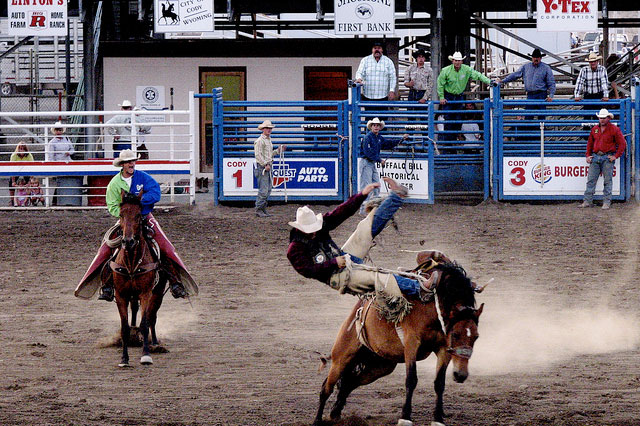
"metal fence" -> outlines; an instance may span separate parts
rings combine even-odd
[[[20,204],[40,204],[44,206],[103,207],[106,187],[110,179],[118,170],[111,164],[117,153],[115,144],[124,144],[119,149],[131,148],[142,158],[136,167],[157,177],[166,201],[181,199],[191,204],[195,202],[195,96],[190,92],[189,110],[157,111],[117,111],[0,113],[0,146],[4,152],[0,164],[0,175],[3,179],[0,189],[0,204],[6,206]],[[64,159],[55,157],[53,126],[65,128],[65,136],[74,148],[72,154]],[[26,195],[39,190],[29,188],[28,181],[34,176],[42,194],[42,201]],[[17,158],[14,154],[20,144],[24,144],[32,157]],[[109,118],[121,117],[118,123],[109,122]],[[53,124],[60,119],[64,122],[61,126]],[[118,133],[124,134],[119,141],[115,139]],[[17,193],[23,199],[17,200]],[[18,183],[20,176],[24,181]],[[130,140],[125,135],[130,133]]]

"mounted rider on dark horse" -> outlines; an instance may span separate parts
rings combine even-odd
[[[114,176],[107,187],[106,200],[109,213],[115,217],[119,218],[122,189],[135,195],[143,194],[141,200],[143,225],[145,229],[145,237],[151,246],[157,245],[159,249],[160,272],[164,275],[169,283],[169,288],[174,298],[181,298],[197,295],[198,288],[185,266],[151,212],[156,202],[160,201],[161,196],[160,187],[153,177],[141,170],[135,170],[135,165],[138,158],[132,150],[124,150],[113,162],[113,166],[122,168],[121,172]],[[116,240],[121,233],[118,221],[106,234],[97,254],[74,292],[76,297],[88,299],[94,295],[98,287],[101,287],[99,300],[113,301],[114,297],[113,279],[108,261],[114,256],[114,244],[110,244],[110,240]]]

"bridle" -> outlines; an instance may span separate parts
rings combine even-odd
[[[141,252],[138,260],[132,268],[128,265],[122,265],[113,260],[111,260],[109,264],[111,269],[118,274],[123,276],[130,280],[131,280],[140,275],[157,270],[158,266],[158,262],[151,262],[144,264],[142,264],[148,251],[149,251],[148,244],[140,243],[140,239],[137,234],[134,238],[134,243],[132,249],[139,245],[141,246]],[[120,246],[120,250],[128,251],[124,238],[123,237]],[[114,255],[112,259],[116,259],[118,255]],[[142,220],[140,220],[140,226],[142,229]]]

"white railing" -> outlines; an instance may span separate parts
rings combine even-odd
[[[119,170],[111,165],[118,149],[132,148],[141,157],[136,168],[151,173],[162,186],[163,200],[173,202],[178,198],[185,200],[190,204],[195,203],[195,166],[197,145],[195,141],[195,119],[196,105],[194,95],[190,92],[189,109],[152,111],[141,110],[119,111],[40,112],[0,112],[0,207],[8,207],[15,202],[17,189],[24,197],[24,188],[17,186],[17,177],[24,176],[38,178],[44,199],[44,208],[56,205],[69,205],[77,207],[102,207],[107,183]],[[71,157],[57,155],[54,127],[62,127],[65,131],[62,136],[67,137],[75,149]],[[10,161],[11,155],[21,143],[26,144],[29,153],[34,157],[32,161]],[[86,124],[69,124],[71,117],[82,117]],[[61,119],[62,125],[54,124]],[[116,121],[108,122],[116,116]]]

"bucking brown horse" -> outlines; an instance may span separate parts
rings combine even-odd
[[[368,384],[391,373],[399,362],[406,364],[406,396],[398,426],[411,426],[412,396],[417,384],[416,362],[425,359],[433,352],[437,357],[436,377],[434,383],[437,397],[433,425],[443,425],[443,397],[447,366],[453,361],[453,379],[461,384],[468,376],[468,364],[478,333],[478,321],[484,305],[476,309],[474,292],[480,291],[467,276],[463,268],[455,263],[435,264],[432,270],[439,274],[433,299],[428,302],[421,302],[418,298],[411,300],[413,306],[409,314],[396,325],[386,320],[375,309],[375,299],[360,299],[342,325],[331,352],[331,367],[321,389],[319,405],[314,425],[321,425],[324,407],[336,384],[338,388],[337,400],[330,414],[332,421],[339,418],[350,393],[359,386]]]
[[[130,332],[130,326],[128,320],[128,306],[132,306],[132,325],[134,325],[137,308],[139,303],[141,314],[140,328],[143,338],[143,355],[140,360],[141,365],[149,365],[153,363],[150,353],[149,338],[149,330],[151,333],[153,346],[158,344],[155,329],[158,311],[161,305],[165,286],[163,281],[156,285],[158,280],[167,281],[159,272],[159,264],[144,236],[141,212],[141,206],[142,192],[137,196],[122,190],[122,201],[120,207],[120,225],[122,233],[122,241],[120,249],[110,264],[113,276],[115,294],[115,298],[121,321],[122,357],[119,367],[129,367],[128,345]]]

